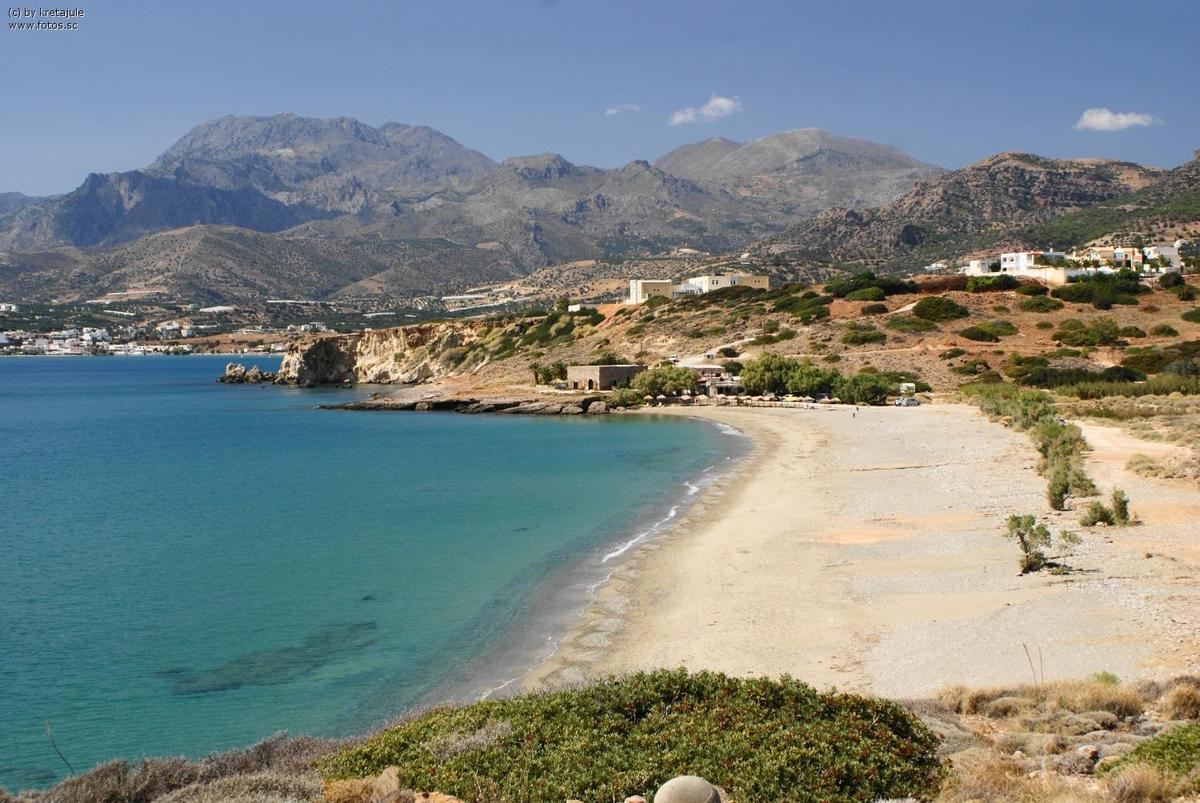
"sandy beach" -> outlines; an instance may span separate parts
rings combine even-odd
[[[1127,679],[1200,671],[1200,592],[1196,587],[1200,491],[1181,482],[1142,479],[1124,469],[1125,452],[1138,445],[1121,442],[1117,456],[1110,442],[1089,457],[1089,469],[1106,496],[1114,483],[1126,489],[1144,523],[1139,527],[1079,529],[1077,511],[1049,512],[1032,442],[964,405],[939,404],[910,408],[837,408],[816,410],[724,408],[666,409],[663,414],[696,416],[732,425],[755,439],[754,452],[708,491],[671,532],[631,552],[551,659],[524,678],[525,688],[553,686],[622,671],[679,666],[744,675],[791,675],[817,686],[903,697],[926,695],[954,682],[975,685],[1077,677],[1105,670]],[[1016,545],[1001,536],[1007,515],[1030,512],[1040,514],[1053,530],[1078,529],[1084,542],[1060,558],[1072,572],[1019,576]]]

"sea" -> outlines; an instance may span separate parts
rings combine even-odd
[[[333,411],[316,406],[352,400],[380,388],[308,389],[215,383],[229,356],[0,357],[0,786],[12,790],[45,786],[110,759],[174,754],[192,757],[254,743],[279,731],[334,737],[363,732],[428,702],[511,693],[519,676],[548,656],[590,597],[632,546],[656,534],[747,448],[744,437],[699,421],[665,416],[542,417]],[[278,358],[242,357],[239,361],[274,371]]]

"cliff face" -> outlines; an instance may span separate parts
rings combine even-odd
[[[480,339],[479,322],[441,322],[385,329],[353,334],[316,337],[293,342],[285,355],[278,373],[278,382],[306,386],[352,382],[378,384],[407,384],[439,379],[459,371],[459,360],[465,348]]]

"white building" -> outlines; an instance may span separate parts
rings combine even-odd
[[[632,279],[630,283],[629,304],[642,304],[653,296],[671,297],[674,286],[672,280],[660,280]]]
[[[1166,271],[1180,271],[1182,268],[1182,260],[1179,254],[1179,249],[1178,245],[1171,245],[1162,244],[1145,247],[1143,251],[1144,256],[1147,261],[1162,259],[1168,263]]]
[[[19,305],[12,303],[0,303],[0,313],[19,313],[20,311]]]
[[[684,280],[683,285],[689,285],[698,289],[700,293],[706,293],[723,288],[737,286],[746,286],[761,289],[769,289],[769,277],[759,275],[738,273],[722,274],[704,275]]]

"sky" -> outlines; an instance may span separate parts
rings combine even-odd
[[[679,145],[718,136],[744,141],[790,129],[815,127],[896,146],[925,161],[954,169],[1000,151],[1026,151],[1054,157],[1109,157],[1168,167],[1187,161],[1200,146],[1200,3],[1195,0],[1082,1],[805,0],[324,0],[81,0],[78,30],[11,30],[9,15],[0,34],[0,190],[40,195],[71,191],[89,174],[144,167],[195,124],[227,114],[260,115],[288,111],[310,117],[350,116],[375,125],[390,121],[431,126],[496,159],[554,151],[573,162],[608,167],[656,157]]]

